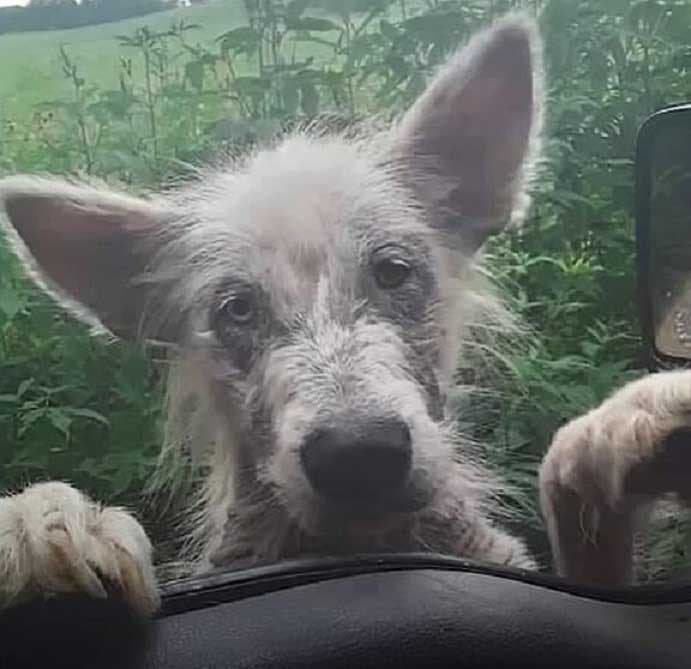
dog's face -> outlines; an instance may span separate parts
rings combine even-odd
[[[208,263],[204,284],[188,291],[194,336],[212,382],[216,411],[230,416],[240,461],[248,472],[249,487],[257,480],[275,490],[291,514],[306,530],[317,531],[319,526],[333,526],[333,515],[360,517],[416,510],[427,503],[451,456],[449,441],[441,436],[442,400],[442,359],[452,283],[451,257],[443,248],[386,158],[357,142],[298,137],[251,160],[243,170],[208,181],[203,197],[188,212],[220,232],[215,267]],[[234,226],[227,226],[228,211],[234,212]]]
[[[454,449],[443,422],[444,395],[455,365],[459,328],[465,316],[464,277],[485,237],[502,226],[522,196],[527,164],[533,154],[541,118],[534,29],[523,20],[509,19],[476,38],[442,70],[410,111],[389,131],[366,139],[297,135],[230,168],[209,172],[196,183],[156,200],[139,200],[83,186],[20,178],[0,182],[0,194],[17,248],[41,284],[85,319],[98,322],[121,336],[136,336],[147,322],[156,338],[173,342],[196,361],[232,449],[238,495],[257,486],[267,487],[306,532],[319,533],[334,525],[357,532],[382,531],[400,517],[429,505],[445,486],[455,465]]]

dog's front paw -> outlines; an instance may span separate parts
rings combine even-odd
[[[143,529],[133,517],[121,509],[99,506],[75,489],[63,483],[51,482],[31,486],[19,494],[0,499],[0,609],[36,596],[63,593],[84,593],[97,598],[120,597],[137,613],[149,617],[158,608],[159,598],[153,567],[151,545]]]
[[[540,494],[542,510],[549,534],[556,568],[560,574],[577,580],[621,585],[632,578],[633,534],[639,511],[666,493],[676,493],[683,498],[691,492],[691,444],[675,438],[691,427],[691,371],[660,373],[630,383],[596,409],[566,425],[556,435],[540,469]]]

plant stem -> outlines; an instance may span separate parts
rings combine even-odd
[[[154,162],[158,166],[159,151],[158,150],[158,138],[157,123],[155,109],[155,103],[156,103],[151,74],[151,55],[149,45],[145,45],[143,51],[145,70],[146,104],[148,112]]]

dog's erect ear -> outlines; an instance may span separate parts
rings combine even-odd
[[[540,43],[536,25],[530,18],[514,15],[503,19],[475,37],[444,66],[394,130],[396,158],[402,161],[404,175],[420,200],[432,213],[439,224],[459,235],[466,251],[474,251],[492,233],[501,229],[512,214],[527,201],[524,190],[530,169],[536,157],[542,120],[542,77]]]
[[[29,177],[11,177],[0,181],[0,216],[7,229],[9,240],[36,282],[64,306],[91,325],[101,325],[117,336],[134,340],[139,334],[149,297],[146,284],[139,281],[162,243],[166,211],[155,203],[102,189],[55,180]]]

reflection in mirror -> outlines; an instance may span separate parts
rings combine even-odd
[[[664,356],[691,360],[691,113],[675,113],[667,121],[658,123],[652,141],[650,167],[649,242],[650,284],[655,347]]]

